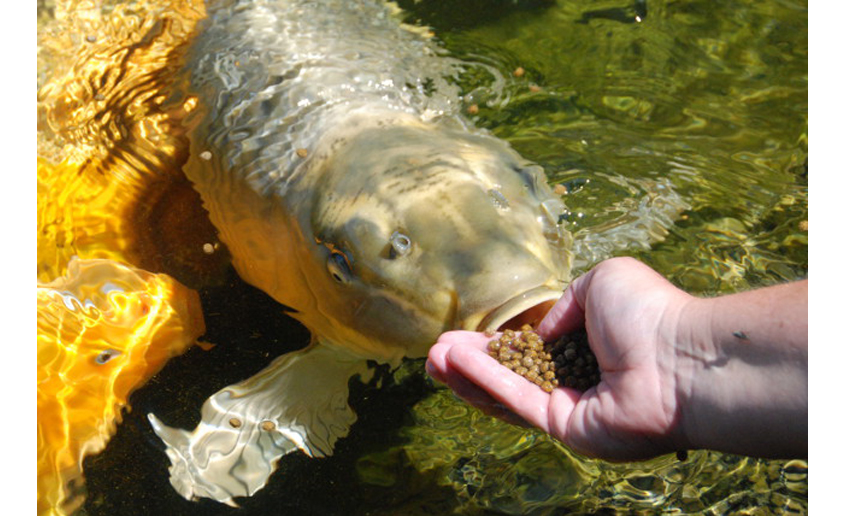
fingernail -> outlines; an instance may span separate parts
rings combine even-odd
[[[437,372],[436,367],[432,364],[430,360],[427,360],[425,364],[425,369],[428,375],[440,383],[444,383]]]

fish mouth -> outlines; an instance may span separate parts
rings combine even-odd
[[[476,331],[485,332],[493,332],[506,329],[519,330],[523,325],[528,324],[534,328],[538,325],[555,303],[562,295],[562,291],[542,286],[527,291],[514,297],[487,314],[478,325]]]

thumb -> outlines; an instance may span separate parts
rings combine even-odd
[[[562,335],[584,328],[585,324],[585,309],[588,290],[596,268],[572,281],[568,286],[563,295],[554,305],[539,324],[536,331],[545,340],[551,340]]]

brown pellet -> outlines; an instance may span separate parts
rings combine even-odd
[[[538,334],[528,325],[524,325],[519,333],[512,330],[505,330],[499,338],[491,340],[488,345],[489,355],[498,360],[502,364],[536,384],[549,393],[559,385],[584,391],[600,382],[600,374],[595,357],[591,351],[584,331],[570,334],[551,344],[545,344]]]

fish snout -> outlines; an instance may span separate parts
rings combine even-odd
[[[484,258],[477,257],[477,269],[463,278],[453,277],[458,297],[457,327],[472,331],[494,331],[507,328],[518,329],[525,324],[536,326],[562,294],[567,282],[561,271],[557,270],[554,264],[541,259],[530,252],[517,253],[499,252],[484,253]]]
[[[484,239],[457,238],[453,252],[442,252],[439,256],[439,268],[446,266],[447,273],[457,298],[454,327],[472,331],[494,331],[507,328],[518,329],[525,324],[537,326],[552,306],[561,296],[568,281],[568,254],[552,247],[538,235],[534,239],[525,234],[508,235],[508,231],[501,228],[500,235],[483,233]]]

